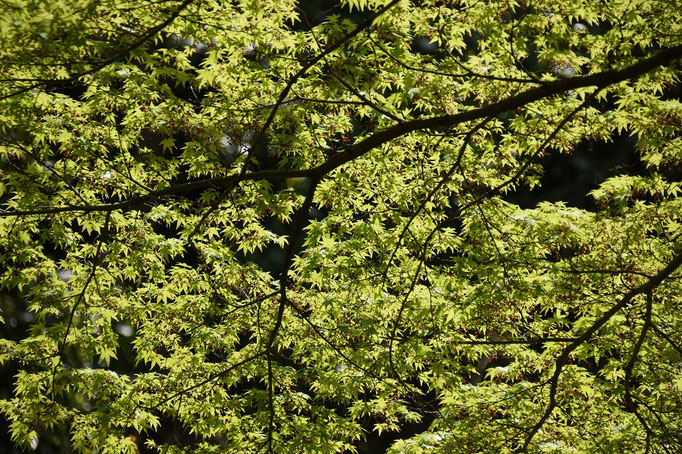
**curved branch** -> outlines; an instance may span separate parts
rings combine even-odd
[[[47,207],[39,209],[16,211],[0,211],[0,217],[34,215],[76,211],[85,212],[127,209],[139,204],[162,197],[211,186],[230,186],[237,178],[241,181],[252,180],[298,178],[296,177],[323,178],[334,170],[364,155],[370,151],[395,139],[415,131],[434,128],[445,128],[514,110],[527,104],[571,90],[593,86],[603,88],[622,81],[635,79],[648,72],[671,64],[682,57],[682,44],[661,51],[650,57],[624,68],[549,82],[542,86],[533,88],[495,103],[456,114],[406,121],[377,132],[344,151],[332,157],[322,164],[308,169],[264,170],[247,173],[242,176],[232,175],[195,181],[150,192],[144,195],[120,203],[84,206]]]
[[[101,234],[99,236],[89,275],[85,281],[82,289],[79,293],[71,309],[60,345],[58,343],[57,363],[54,367],[52,372],[51,391],[53,400],[56,399],[56,394],[55,381],[58,370],[63,362],[66,350],[68,336],[73,324],[76,312],[81,303],[85,300],[87,290],[93,280],[98,267],[104,258],[102,254],[102,247],[109,234],[109,228],[111,212],[107,212]]]
[[[682,44],[663,50],[655,55],[625,68],[607,71],[584,76],[580,76],[549,82],[542,86],[530,89],[492,104],[475,109],[454,114],[408,121],[390,127],[376,133],[345,151],[331,158],[325,163],[308,171],[323,175],[383,144],[414,131],[433,128],[444,128],[490,116],[495,116],[539,100],[571,90],[593,86],[600,88],[627,80],[635,79],[646,73],[663,66],[667,66],[676,60],[682,58]]]
[[[96,72],[111,64],[116,62],[127,55],[134,50],[138,48],[142,45],[157,33],[162,30],[173,22],[194,0],[185,0],[168,18],[154,27],[148,30],[132,43],[123,50],[97,64],[88,70],[77,73],[72,75],[67,78],[55,81],[49,79],[50,85],[54,85],[75,80],[79,78]],[[20,94],[45,85],[46,80],[40,82],[26,87],[4,96],[0,96],[0,101],[7,99]]]
[[[213,213],[229,194],[240,182],[244,180],[250,165],[251,160],[256,149],[262,140],[273,121],[277,112],[281,106],[287,102],[287,97],[292,89],[294,84],[311,68],[320,61],[327,58],[326,56],[350,40],[362,31],[370,27],[374,20],[396,4],[399,0],[394,0],[373,14],[363,23],[354,30],[347,34],[323,51],[303,65],[289,80],[272,107],[270,113],[265,122],[256,135],[248,151],[245,162],[238,176],[233,183],[224,189],[219,197],[204,214],[200,220],[195,226],[189,236],[190,240],[199,230],[207,218]]]
[[[345,44],[364,30],[370,27],[375,20],[400,1],[398,0],[392,0],[391,2],[374,13],[363,23],[340,39],[303,65],[296,74],[294,74],[280,94],[263,126],[255,138],[251,146],[250,155],[262,139],[270,125],[271,125],[279,108],[285,101],[295,82],[299,79],[312,67],[332,52]]]
[[[404,226],[390,255],[382,274],[382,280],[385,280],[391,264],[403,239],[411,224],[426,205],[439,190],[452,179],[454,173],[460,166],[463,155],[470,141],[474,134],[492,119],[492,117],[488,117],[468,131],[464,138],[456,157],[455,161],[446,174],[434,188],[429,193],[423,200]]]
[[[527,452],[528,447],[533,438],[548,419],[556,406],[556,396],[559,380],[563,367],[568,361],[570,354],[582,344],[590,339],[594,333],[607,323],[614,315],[630,303],[635,296],[642,294],[650,293],[657,287],[679,267],[682,265],[682,250],[678,250],[667,266],[645,283],[632,289],[622,297],[620,301],[598,319],[581,335],[567,346],[566,346],[557,360],[554,373],[550,380],[550,387],[549,402],[543,414],[536,424],[532,426],[522,448],[522,452]]]
[[[651,291],[647,293],[646,311],[645,312],[644,323],[630,360],[625,368],[624,387],[625,385],[625,401],[626,409],[633,412],[646,432],[647,451],[653,432],[633,402],[631,391],[632,372],[648,330],[653,326],[652,319],[652,304],[653,296]]]
[[[305,226],[309,210],[312,205],[315,192],[319,179],[313,180],[297,216],[295,225],[289,239],[289,243],[285,252],[284,258],[280,275],[280,298],[275,323],[267,339],[264,350],[266,355],[268,375],[267,377],[269,414],[269,427],[267,441],[268,453],[274,452],[272,447],[274,428],[275,409],[274,404],[274,389],[273,385],[274,377],[272,367],[272,348],[282,324],[285,309],[289,303],[287,295],[288,277],[289,269],[292,263],[297,242]]]

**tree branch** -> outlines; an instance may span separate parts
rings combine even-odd
[[[671,64],[676,60],[682,58],[682,44],[661,51],[628,67],[608,71],[549,82],[542,86],[531,89],[489,105],[456,114],[406,121],[377,132],[349,148],[345,151],[333,156],[321,165],[307,169],[265,170],[248,173],[240,177],[236,175],[199,180],[150,192],[144,195],[120,203],[84,206],[47,207],[29,210],[11,211],[0,211],[0,217],[34,215],[78,211],[82,212],[123,210],[157,198],[211,186],[230,186],[237,178],[241,181],[252,180],[297,178],[301,177],[322,178],[337,168],[362,156],[371,150],[402,136],[415,131],[434,128],[445,128],[487,117],[496,116],[504,112],[516,109],[530,103],[571,90],[592,86],[603,88],[622,81],[635,79],[648,72]]]
[[[137,48],[144,44],[148,40],[157,33],[172,23],[194,0],[185,0],[167,19],[150,29],[123,50],[115,54],[109,58],[97,64],[88,70],[74,74],[65,79],[54,81],[49,85],[54,85],[71,81],[74,81],[83,76],[92,74],[121,59]],[[46,81],[41,81],[41,83],[34,84],[4,96],[0,96],[0,101],[4,100],[39,87],[44,86]]]
[[[526,438],[521,451],[527,452],[529,445],[533,438],[550,416],[557,403],[556,396],[558,386],[558,382],[563,367],[567,362],[571,353],[582,344],[591,338],[593,334],[609,321],[615,314],[629,304],[634,297],[641,294],[650,293],[677,269],[682,263],[682,250],[678,250],[673,257],[667,266],[645,283],[632,289],[622,297],[620,301],[598,319],[580,336],[565,348],[557,360],[554,373],[550,380],[550,388],[549,403],[545,411],[537,423],[530,428],[530,432]]]
[[[345,44],[364,30],[370,27],[375,20],[389,9],[399,2],[399,0],[392,0],[391,2],[374,13],[363,23],[340,39],[303,65],[296,74],[294,74],[280,94],[263,126],[257,135],[252,144],[249,156],[261,140],[272,123],[279,108],[285,101],[295,82],[299,79],[312,67],[332,52]]]
[[[269,426],[267,442],[268,452],[273,453],[272,443],[273,441],[275,410],[274,403],[274,397],[272,361],[272,348],[281,327],[286,306],[289,304],[287,294],[288,278],[288,272],[293,260],[297,242],[306,224],[308,213],[312,204],[315,192],[319,179],[312,181],[312,182],[297,216],[294,228],[290,235],[289,242],[286,249],[280,274],[280,298],[275,323],[267,339],[264,350],[266,354],[268,373],[268,391],[269,417]]]

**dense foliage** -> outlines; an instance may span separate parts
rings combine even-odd
[[[681,104],[669,91],[679,82],[682,34],[677,0],[460,0],[341,0],[338,12],[316,25],[307,21],[293,0],[8,0],[0,8],[0,280],[3,324],[16,323],[20,311],[25,332],[0,340],[0,362],[15,372],[12,391],[0,401],[14,444],[30,450],[62,433],[75,453],[354,452],[370,434],[398,433],[388,452],[681,452],[682,444],[682,199],[676,169],[682,165]],[[610,177],[592,192],[592,211],[545,201],[528,210],[511,203],[510,194],[542,183],[542,158],[591,144],[593,151],[621,133],[634,135],[641,170]]]

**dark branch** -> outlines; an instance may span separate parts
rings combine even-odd
[[[49,85],[59,85],[71,81],[75,81],[81,77],[92,74],[102,69],[107,66],[120,60],[128,55],[134,50],[140,47],[152,37],[172,23],[194,0],[185,0],[167,19],[150,29],[123,50],[115,54],[109,58],[98,63],[91,68],[85,71],[71,75],[67,78],[59,80],[42,81],[11,93],[0,97],[0,101],[46,85],[46,82],[50,82]]]
[[[652,292],[682,264],[682,251],[677,251],[673,258],[666,267],[650,279],[645,283],[632,289],[622,297],[620,301],[593,323],[586,331],[563,350],[556,362],[555,371],[550,380],[550,393],[548,406],[538,422],[531,428],[522,448],[522,452],[527,452],[528,447],[533,438],[550,416],[556,405],[556,396],[559,378],[563,367],[567,362],[571,353],[582,344],[591,338],[593,334],[609,321],[614,315],[630,303],[635,296]]]
[[[120,203],[85,206],[48,207],[30,210],[0,212],[0,217],[34,215],[76,211],[85,212],[127,209],[139,204],[162,197],[211,186],[221,187],[228,186],[237,179],[244,180],[281,179],[302,177],[323,178],[337,168],[362,156],[371,150],[402,136],[419,130],[452,127],[456,125],[498,115],[536,101],[573,89],[595,86],[602,88],[622,81],[635,79],[648,72],[668,65],[682,57],[682,44],[661,51],[652,56],[625,68],[549,82],[545,85],[528,90],[495,103],[457,114],[407,121],[377,132],[318,166],[306,169],[276,170],[266,170],[247,173],[241,178],[236,175],[200,180],[159,190]]]

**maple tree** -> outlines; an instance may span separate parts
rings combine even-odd
[[[370,434],[398,433],[387,452],[678,452],[682,447],[682,242],[682,201],[677,170],[682,164],[681,103],[670,91],[679,83],[682,31],[675,0],[544,1],[340,0],[338,7],[358,20],[334,14],[315,26],[307,23],[293,0],[43,1],[12,0],[3,4],[0,79],[0,284],[5,300],[25,309],[27,328],[20,337],[0,339],[0,363],[15,368],[12,394],[0,400],[15,445],[33,449],[50,434],[62,432],[75,452],[354,452]],[[590,210],[545,201],[527,209],[511,202],[514,192],[541,185],[544,155],[569,153],[586,143],[602,145],[622,133],[634,134],[642,171],[614,175],[590,193],[595,206]],[[177,438],[163,436],[170,426],[186,434]],[[3,324],[16,316],[3,302]]]

